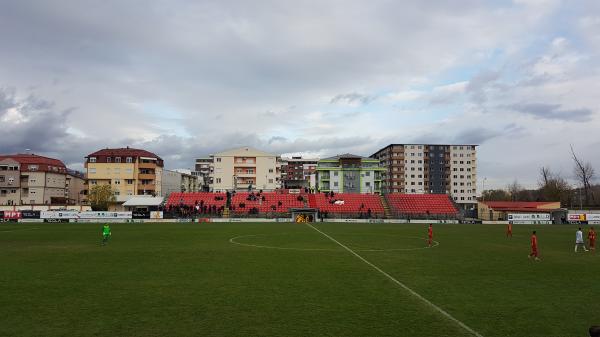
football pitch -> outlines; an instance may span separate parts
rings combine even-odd
[[[570,337],[586,336],[589,325],[600,325],[600,252],[573,253],[576,226],[538,225],[513,225],[513,239],[506,238],[504,225],[434,225],[434,246],[427,249],[427,226],[414,224],[296,223],[149,223],[111,224],[112,236],[107,246],[101,246],[101,224],[6,223],[0,225],[0,336],[363,336],[486,336]],[[538,233],[541,262],[529,261],[529,235],[534,228]]]

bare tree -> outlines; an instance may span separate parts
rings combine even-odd
[[[540,170],[539,193],[539,199],[545,201],[561,201],[562,205],[563,204],[567,205],[570,199],[571,188],[566,180],[560,174],[554,173],[547,167],[542,167]]]
[[[550,168],[542,166],[540,170],[540,183],[539,181],[540,186],[544,186],[548,185],[549,181],[552,177],[552,174]]]
[[[590,200],[591,181],[595,175],[594,169],[590,163],[584,161],[577,156],[574,150],[572,144],[570,147],[573,160],[574,160],[574,174],[576,179],[583,189],[584,195],[585,204],[588,205],[590,204]],[[591,199],[595,199],[594,198],[592,193]]]
[[[513,183],[512,183],[507,186],[507,190],[509,194],[510,195],[511,201],[517,201],[519,194],[523,189],[516,179],[515,179]]]

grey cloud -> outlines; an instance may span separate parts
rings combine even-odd
[[[370,95],[361,94],[354,92],[353,93],[343,94],[339,94],[334,97],[330,100],[330,104],[343,103],[358,103],[366,105],[378,98]]]
[[[470,96],[473,101],[480,104],[487,102],[488,96],[487,90],[489,86],[494,86],[495,82],[500,78],[500,72],[494,71],[483,71],[474,76],[468,83],[466,89]]]
[[[272,144],[276,142],[284,142],[288,141],[288,139],[284,137],[278,136],[273,136],[275,137],[271,137],[268,141],[268,144]]]
[[[531,103],[519,103],[503,107],[515,111],[530,115],[536,118],[542,119],[581,122],[585,122],[590,120],[594,114],[592,110],[587,108],[573,109],[563,109],[561,104]]]
[[[350,152],[366,155],[389,143],[402,142],[413,132],[402,123],[384,123],[394,115],[393,106],[387,112],[371,103],[385,104],[382,93],[416,83],[425,87],[438,85],[447,74],[461,76],[463,69],[486,68],[491,58],[480,59],[474,54],[499,53],[492,61],[506,62],[504,51],[510,50],[519,57],[522,48],[547,36],[549,31],[544,19],[561,12],[562,7],[535,16],[540,20],[532,20],[525,6],[515,6],[510,2],[480,2],[471,0],[392,2],[331,1],[282,3],[275,1],[120,1],[116,0],[51,2],[23,0],[2,2],[0,13],[0,38],[4,46],[0,55],[0,85],[14,86],[25,97],[34,91],[34,97],[17,100],[8,90],[0,101],[0,119],[18,101],[17,107],[33,117],[3,133],[2,151],[20,151],[27,147],[58,157],[69,163],[80,163],[84,155],[99,148],[130,145],[149,149],[164,157],[169,167],[191,167],[194,157],[246,144],[274,152],[314,151],[323,154]],[[501,91],[501,83],[490,73],[482,73],[472,79],[467,92],[474,102],[492,101],[492,90]],[[381,127],[371,134],[347,125],[357,112],[345,111],[342,103],[361,104],[359,120]],[[453,141],[454,133],[423,133],[422,142]],[[426,130],[443,118],[435,115],[434,120],[419,120],[415,128]],[[149,113],[148,106],[158,101],[169,107],[170,111]],[[318,115],[320,111],[331,109],[326,103],[339,104],[339,113]],[[501,111],[488,114],[492,124],[505,118]],[[465,122],[452,128],[458,133],[469,127]],[[518,101],[511,97],[501,104]],[[287,139],[271,139],[273,134]],[[573,24],[569,16],[564,23]]]
[[[466,144],[474,144],[479,145],[484,143],[491,139],[499,136],[503,134],[502,132],[480,127],[482,128],[476,128],[466,129],[460,132],[454,137],[453,142],[457,143]]]

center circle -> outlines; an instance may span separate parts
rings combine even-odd
[[[433,240],[430,247],[426,238],[411,236],[369,233],[370,234],[336,234],[336,240],[355,252],[375,252],[408,251],[419,250],[437,247],[440,243]],[[313,235],[310,240],[302,240],[306,237],[306,233],[279,233],[275,234],[256,234],[242,235],[231,238],[229,242],[233,244],[250,247],[268,249],[308,251],[343,251],[343,248],[325,237],[322,237],[320,241],[315,242]],[[369,238],[376,238],[375,240]]]

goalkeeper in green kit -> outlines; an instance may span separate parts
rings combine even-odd
[[[102,243],[103,247],[108,241],[111,235],[111,230],[109,225],[108,224],[104,224],[103,229],[103,238]]]

